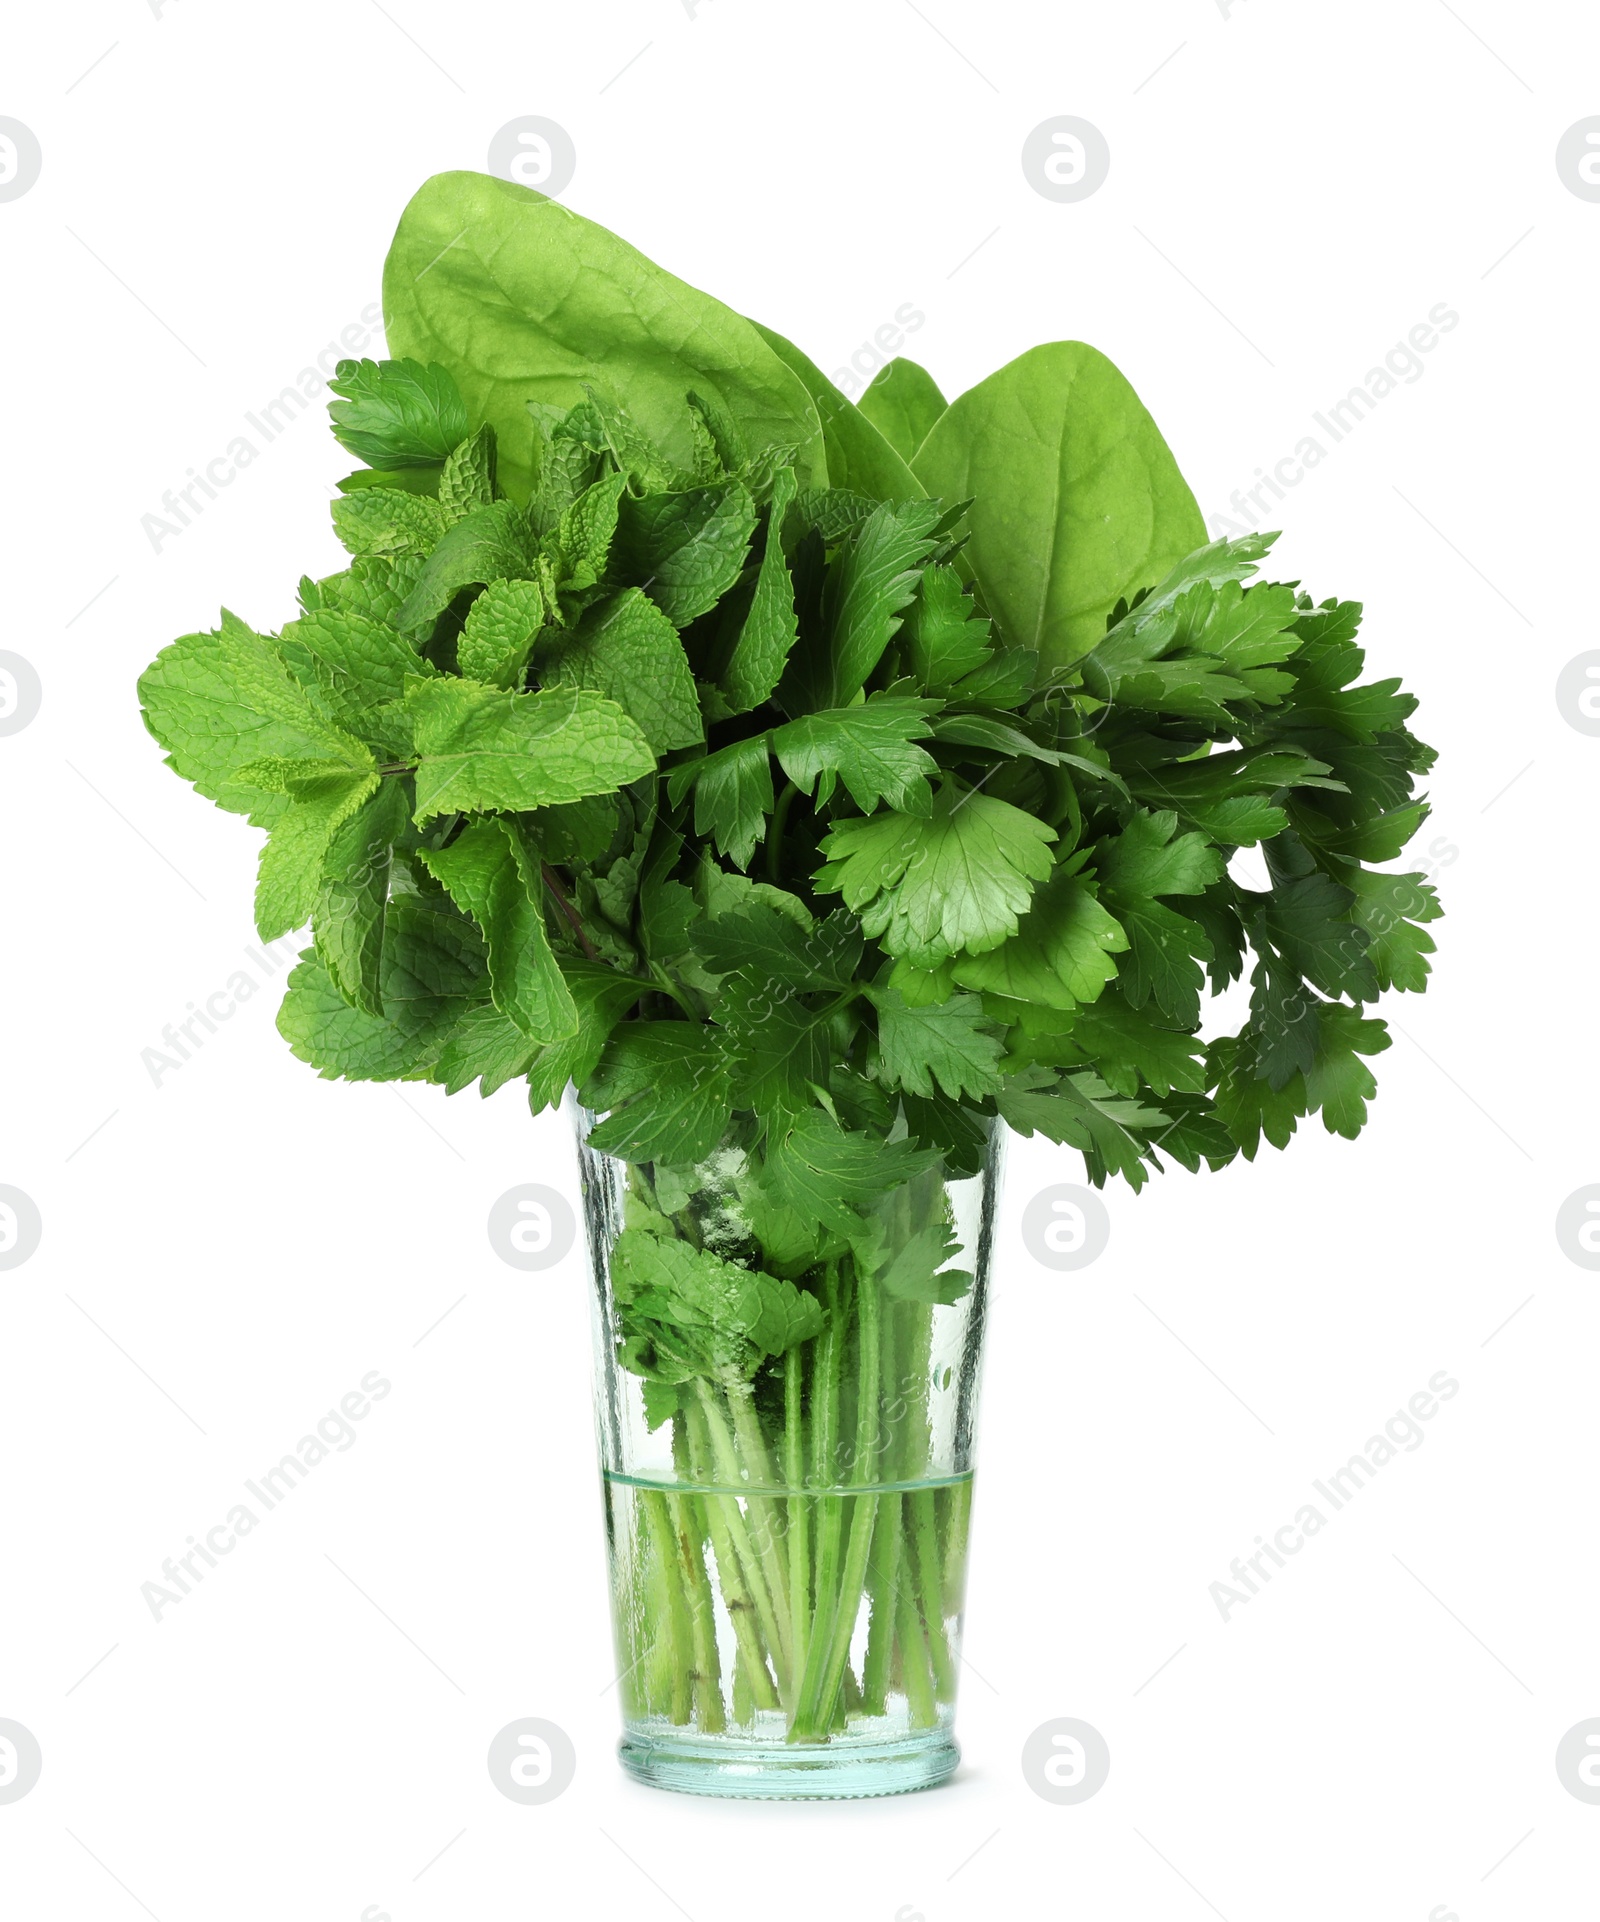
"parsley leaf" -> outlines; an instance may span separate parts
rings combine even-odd
[[[1003,1052],[1002,1043],[988,1030],[981,1001],[976,996],[957,994],[944,1001],[912,1008],[892,987],[869,991],[877,1010],[881,1075],[889,1086],[925,1098],[935,1093],[935,1083],[950,1098],[980,1098],[997,1092],[1002,1083],[996,1067]]]
[[[329,388],[338,398],[329,407],[334,437],[350,452],[373,468],[404,468],[440,464],[471,432],[466,410],[454,380],[444,368],[407,359],[383,361],[345,359],[339,362]]]
[[[768,737],[762,734],[736,742],[702,758],[678,765],[669,775],[668,792],[675,806],[692,786],[695,794],[695,833],[712,838],[718,852],[746,868],[758,841],[764,838],[774,801]]]
[[[1051,872],[1048,844],[1057,839],[1055,830],[1010,804],[978,792],[960,793],[948,782],[937,791],[929,820],[893,811],[834,825],[822,844],[827,861],[813,881],[818,892],[841,892],[869,935],[880,939],[886,952],[928,968],[962,949],[974,955],[996,947],[1013,934],[1038,882]]]
[[[819,775],[837,773],[857,806],[867,814],[881,802],[909,813],[928,813],[932,807],[926,777],[937,771],[936,762],[915,741],[930,734],[928,716],[938,710],[938,702],[878,691],[862,705],[809,714],[778,728],[772,737],[772,749],[788,777],[804,792],[810,793]]]
[[[1098,900],[1093,883],[1063,867],[1037,892],[1015,935],[987,954],[959,956],[953,966],[953,978],[963,986],[992,995],[1049,1008],[1070,1009],[1096,999],[1118,971],[1113,956],[1128,949],[1128,939],[1119,922]]]
[[[732,1088],[722,1042],[714,1032],[688,1022],[651,1020],[625,1023],[613,1034],[597,1066],[580,1086],[580,1100],[593,1111],[612,1110],[588,1138],[594,1149],[632,1161],[697,1162],[712,1152],[727,1128],[733,1105]]]

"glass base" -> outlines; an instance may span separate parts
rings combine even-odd
[[[648,1786],[701,1795],[751,1799],[856,1799],[907,1793],[939,1785],[949,1779],[959,1763],[960,1750],[948,1729],[934,1728],[893,1741],[806,1745],[629,1731],[618,1747],[626,1773]]]

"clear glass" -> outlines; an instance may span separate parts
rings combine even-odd
[[[653,1406],[646,1381],[623,1365],[627,1322],[611,1287],[612,1253],[633,1196],[689,1243],[747,1267],[762,1267],[763,1253],[739,1204],[744,1152],[729,1143],[693,1170],[622,1162],[586,1146],[591,1117],[579,1108],[576,1117],[594,1279],[597,1405],[626,1770],[649,1784],[711,1795],[778,1798],[855,1797],[905,1792],[946,1780],[960,1760],[953,1732],[973,1476],[973,1444],[1001,1129],[993,1129],[982,1174],[953,1181],[936,1168],[888,1196],[875,1217],[883,1242],[872,1262],[843,1251],[793,1279],[819,1301],[821,1331],[746,1375],[736,1368],[694,1376]],[[942,1226],[955,1242],[928,1294],[960,1297],[942,1302],[897,1294],[893,1261],[914,1237]]]

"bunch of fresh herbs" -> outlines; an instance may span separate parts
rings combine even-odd
[[[300,586],[300,611],[273,634],[232,616],[165,649],[139,683],[147,723],[179,775],[265,832],[255,903],[262,938],[312,927],[278,1021],[294,1052],[330,1079],[435,1081],[450,1093],[526,1081],[535,1111],[576,1087],[593,1147],[632,1165],[629,1215],[610,1267],[621,1363],[645,1379],[650,1421],[671,1424],[683,1474],[791,1487],[915,1481],[928,1436],[875,1419],[840,1428],[846,1370],[925,1368],[934,1311],[963,1297],[942,1182],[979,1173],[997,1122],[1078,1149],[1094,1183],[1282,1148],[1307,1116],[1354,1137],[1387,1032],[1369,1010],[1382,990],[1424,988],[1437,902],[1422,876],[1387,871],[1426,814],[1414,782],[1431,762],[1395,680],[1362,681],[1361,607],[1258,579],[1272,536],[1206,543],[1197,509],[1151,419],[1109,361],[1075,342],[1034,349],[948,406],[921,368],[894,361],[855,408],[797,350],[538,194],[470,174],[430,181],[406,212],[384,278],[392,360],[340,364],[332,431],[361,463],[332,506],[348,567]],[[783,1706],[797,1739],[823,1739],[848,1704],[882,1706],[896,1603],[858,1681],[845,1660],[877,1520],[795,1530],[754,1503],[693,1522],[735,1609],[743,1706]],[[949,1666],[929,1512],[895,1511],[925,1652],[898,1684],[930,1713]],[[663,1712],[721,1727],[695,1585],[673,1617],[687,1640],[661,1685]],[[1202,1037],[1204,1000],[1249,972],[1249,1016],[1237,1033]],[[708,1236],[701,1191],[725,1185],[743,1238]],[[1266,886],[1245,886],[1230,864],[1241,847],[1263,854]]]

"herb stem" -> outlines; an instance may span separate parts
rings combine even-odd
[[[552,867],[546,862],[540,862],[543,881],[556,900],[562,913],[572,928],[587,958],[592,961],[599,961],[600,957],[585,929],[581,918],[566,896]]]
[[[782,843],[790,808],[799,790],[793,781],[785,782],[775,807],[766,845],[766,865],[769,884],[781,887],[782,861]]]

